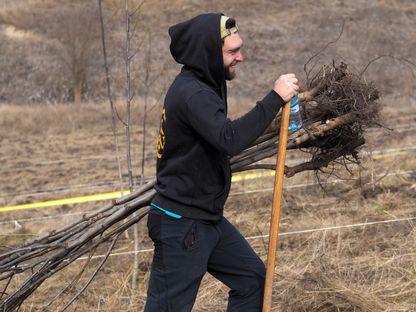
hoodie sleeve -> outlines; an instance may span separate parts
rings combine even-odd
[[[237,155],[247,147],[264,132],[284,103],[283,99],[272,89],[261,101],[257,102],[256,106],[240,118],[232,121],[227,118],[224,104],[220,98],[212,92],[206,90],[202,90],[191,97],[187,102],[187,113],[189,122],[194,129],[206,140],[213,146],[231,156]]]

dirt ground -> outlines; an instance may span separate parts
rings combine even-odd
[[[414,90],[415,80],[408,66],[396,61],[384,60],[372,66],[366,77],[382,89],[383,123],[388,129],[371,129],[366,135],[366,143],[360,154],[361,167],[354,167],[352,173],[339,169],[334,176],[304,172],[286,180],[275,276],[273,287],[273,311],[416,311],[416,135],[416,99]],[[280,1],[244,1],[244,7],[251,7],[256,14],[232,1],[225,8],[242,21],[242,28],[247,28],[247,62],[238,79],[230,85],[230,116],[237,117],[252,107],[277,73],[294,68],[302,76],[302,66],[309,57],[337,34],[341,18],[346,16],[349,21],[342,40],[322,56],[324,62],[342,58],[360,69],[374,56],[398,51],[412,57],[415,47],[414,22],[415,6],[412,1],[378,1],[371,4],[365,1],[333,2],[294,1],[287,7]],[[109,105],[104,101],[89,101],[78,107],[68,104],[16,105],[12,101],[0,105],[0,207],[116,191],[120,189]],[[146,220],[139,222],[140,243],[139,288],[133,292],[131,288],[133,237],[131,232],[120,238],[105,266],[82,296],[70,307],[69,311],[142,311],[145,300],[153,246],[147,235]],[[248,179],[233,183],[231,193],[225,208],[225,216],[239,229],[262,259],[266,261],[270,213],[272,202],[273,176],[257,179]],[[77,214],[104,206],[106,201],[0,212],[0,247],[16,245],[31,237],[73,221]],[[88,280],[101,258],[94,258],[75,287],[69,290],[64,297],[47,308],[45,306],[81,269],[85,259],[81,259],[47,281],[21,307],[20,311],[58,311]],[[194,308],[197,312],[226,310],[228,288],[208,274],[203,279]],[[133,107],[132,151],[133,175],[140,180],[143,141],[141,102],[140,97]],[[148,116],[149,123],[146,133],[145,177],[155,176],[156,139],[160,112],[157,107]],[[175,1],[188,15],[211,6],[219,10],[221,5],[215,1]],[[262,44],[271,40],[267,30],[277,36],[268,50],[279,51],[279,57],[272,62],[283,66],[267,72],[269,58],[261,53]],[[124,187],[127,186],[126,144],[123,129],[118,127]],[[299,151],[288,151],[287,161],[294,164],[307,155]],[[174,9],[165,23],[179,18],[181,10]],[[9,290],[25,279],[25,275],[17,278]],[[120,99],[117,104],[123,117],[124,101]],[[95,255],[104,255],[107,246],[103,246]],[[308,28],[301,22],[302,18],[314,26]],[[301,52],[292,59],[294,48]],[[3,90],[7,90],[5,81],[0,81]],[[279,27],[272,23],[276,18],[280,21]]]

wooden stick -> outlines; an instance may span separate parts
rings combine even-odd
[[[263,301],[263,312],[270,312],[271,310],[273,277],[275,269],[276,255],[277,244],[279,228],[280,214],[281,210],[282,194],[284,175],[284,170],[286,154],[286,149],[290,112],[290,103],[286,103],[283,108],[280,130],[278,150],[275,179],[272,211],[270,223],[269,240],[267,261],[267,265],[265,285]]]

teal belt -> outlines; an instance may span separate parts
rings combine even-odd
[[[151,206],[158,209],[162,211],[167,215],[174,218],[179,219],[183,217],[183,216],[180,215],[167,210],[160,207],[153,203],[151,203]]]

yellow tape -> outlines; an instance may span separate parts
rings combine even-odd
[[[397,151],[399,152],[394,152],[387,154],[378,154],[372,155],[372,158],[375,159],[379,159],[389,157],[396,156],[400,156],[405,155],[410,153],[407,151]]]
[[[244,180],[254,179],[264,177],[271,176],[275,176],[275,171],[271,170],[267,170],[269,171],[263,171],[249,172],[238,174],[233,175],[232,178],[232,182],[238,182]]]
[[[0,234],[0,236],[37,236],[37,234],[33,234],[29,233],[28,234],[14,233],[16,234],[10,233],[12,234]]]
[[[121,192],[111,192],[109,193],[104,193],[77,197],[46,201],[44,202],[31,203],[11,206],[0,207],[0,212],[14,211],[19,210],[41,208],[63,205],[67,204],[75,204],[89,202],[116,199],[121,197]],[[232,176],[232,181],[235,182],[267,176],[274,176],[274,171],[259,171],[257,172],[250,172],[237,174]],[[130,193],[127,189],[124,193],[125,196]]]
[[[12,211],[19,210],[28,209],[41,208],[60,205],[81,203],[95,201],[100,201],[104,200],[115,199],[121,197],[121,192],[109,192],[111,193],[106,193],[90,195],[83,196],[63,199],[53,200],[42,202],[24,204],[12,206],[0,207],[0,212]],[[125,191],[124,194],[125,195],[129,194],[129,191]]]

